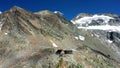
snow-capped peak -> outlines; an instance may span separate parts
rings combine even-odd
[[[74,21],[73,20],[70,22],[73,22],[73,24],[77,24],[81,26],[84,24],[86,24],[86,25],[91,23],[94,19],[96,22],[98,19],[102,19],[104,22],[105,23],[107,24],[108,23],[110,19],[114,19],[114,18],[109,16],[103,15],[94,15],[92,16],[88,16],[78,19]]]
[[[54,13],[56,13],[57,15],[57,13],[61,15],[63,15],[63,13],[59,11],[54,11]]]

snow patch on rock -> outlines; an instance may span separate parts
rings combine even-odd
[[[97,34],[94,35],[99,38],[99,35]]]
[[[0,32],[2,28],[3,23],[2,25],[2,22],[0,22]]]
[[[51,40],[49,41],[52,43],[53,47],[59,47]]]
[[[79,34],[79,39],[82,41],[86,40],[85,39],[85,37],[80,35]]]
[[[5,35],[8,35],[8,33],[5,33]]]
[[[57,13],[61,15],[63,15],[63,13],[59,11],[54,11],[54,13],[56,13],[57,15]]]
[[[106,40],[109,42],[107,43],[112,43],[114,42],[110,40]]]
[[[75,37],[76,40],[79,40],[79,37]]]
[[[95,35],[91,34],[92,37]]]

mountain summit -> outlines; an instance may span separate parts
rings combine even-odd
[[[34,32],[34,30],[40,29],[41,25],[39,24],[39,20],[37,20],[35,15],[32,15],[34,14],[30,12],[21,8],[14,6],[14,7],[10,9],[10,10],[5,12],[1,15],[1,19],[2,23],[1,22],[2,27],[1,25],[1,31],[7,32],[10,33],[14,33],[12,34],[17,33],[23,34],[26,33],[32,34],[30,33]],[[34,20],[34,24],[33,22]]]
[[[94,68],[103,67],[107,68],[112,67],[120,67],[119,62],[119,51],[115,52],[112,52],[120,49],[116,47],[115,42],[113,42],[113,34],[116,36],[117,34],[113,33],[108,33],[107,37],[111,39],[108,41],[112,43],[110,43],[106,42],[106,35],[105,32],[100,31],[92,31],[81,29],[77,29],[78,25],[74,24],[63,17],[63,15],[57,11],[58,12],[52,12],[48,10],[39,11],[34,13],[19,7],[15,6],[13,7],[7,11],[0,14],[0,68]],[[85,16],[80,16],[77,18],[82,18],[88,16],[90,17],[90,22],[92,22],[91,20],[91,16],[93,17],[92,15],[86,14],[79,14]],[[98,38],[98,36],[100,36],[103,38]],[[109,17],[110,20],[113,17]],[[76,19],[72,20],[75,22]],[[99,35],[95,34],[97,33],[101,35]],[[102,35],[103,32],[105,35]],[[89,26],[84,26],[87,27]],[[116,49],[113,48],[115,47]]]

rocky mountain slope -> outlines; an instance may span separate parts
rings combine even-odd
[[[87,32],[90,32],[86,34],[92,35],[91,36],[93,39],[94,37],[98,39],[99,39],[100,45],[96,42],[89,42],[92,43],[88,46],[94,50],[98,51],[103,54],[107,57],[108,57],[117,61],[118,63],[120,60],[120,46],[119,48],[120,40],[120,16],[119,16],[115,14],[107,13],[109,14],[105,13],[106,14],[101,14],[91,15],[90,14],[83,17],[81,14],[77,16],[77,17],[72,20],[71,21],[81,30],[87,30]]]
[[[92,37],[91,34],[93,33],[92,31],[78,30],[78,28],[73,24],[69,21],[64,18],[60,13],[54,13],[50,11],[46,10],[34,13],[16,6],[14,6],[9,10],[0,14],[0,68],[97,68],[101,67],[106,68],[119,68],[120,65],[115,60],[110,58],[104,54],[100,52],[99,51],[101,48],[103,52],[106,50],[106,54],[107,53],[111,52],[112,55],[111,49],[107,50],[105,48],[107,43],[103,42],[101,42],[99,38],[95,37],[96,36]],[[56,50],[57,52],[59,50],[68,50],[72,51],[72,54],[66,54],[64,53],[56,54]],[[98,44],[100,48],[97,48]],[[113,57],[115,56],[117,55],[113,55]]]

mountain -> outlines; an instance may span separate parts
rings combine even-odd
[[[119,16],[115,14],[109,13],[107,13],[103,14],[99,14],[91,15],[83,16],[79,15],[75,18],[72,20],[70,21],[78,27],[80,31],[83,31],[84,29],[84,34],[91,36],[89,38],[91,39],[87,40],[89,39],[86,39],[85,43],[86,41],[89,45],[88,46],[94,50],[105,55],[105,56],[115,60],[118,62],[120,61],[120,45],[119,47],[120,41],[120,16]],[[87,38],[87,37],[86,35],[85,38]],[[92,39],[95,38],[94,40]],[[89,44],[88,42],[89,40]],[[88,33],[85,33],[86,32]],[[96,39],[98,40],[95,40]]]
[[[97,14],[93,15],[87,14],[84,13],[84,15],[80,14],[75,18],[71,21],[74,21],[72,22],[81,26],[91,26],[95,25],[93,26],[97,25],[95,26],[100,25],[113,25],[111,26],[115,25],[115,26],[120,24],[119,21],[120,23],[120,17],[118,15],[114,14],[108,14],[110,13],[106,14],[108,13],[104,14]],[[86,15],[86,16],[85,17],[85,15]],[[82,16],[83,16],[83,17],[82,18]]]
[[[16,6],[15,6],[0,14],[0,68],[91,68],[103,67],[107,68],[111,67],[112,68],[114,67],[119,68],[120,66],[116,59],[116,57],[114,60],[114,56],[115,58],[117,53],[114,53],[113,58],[110,58],[112,57],[111,54],[113,54],[112,49],[107,49],[107,43],[100,41],[100,39],[95,36],[94,38],[90,35],[94,32],[92,31],[87,31],[83,29],[83,30],[78,29],[74,24],[65,18],[64,17],[60,12],[52,12],[48,10],[45,10],[37,12],[32,12]],[[109,55],[104,54],[104,50],[105,51],[107,51],[105,53],[109,53]],[[100,48],[96,47],[99,45]]]

